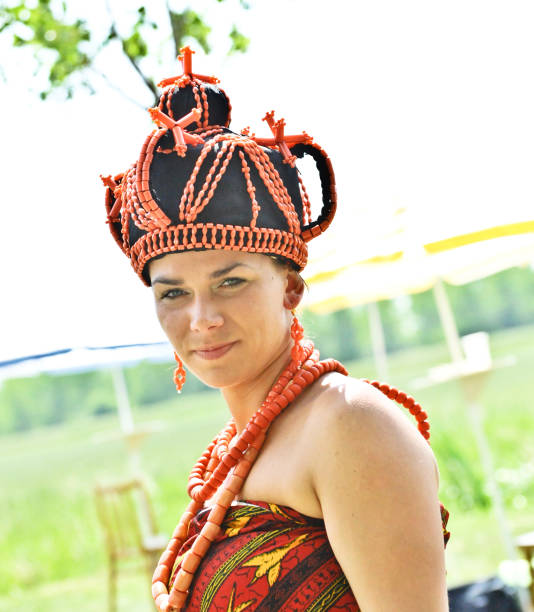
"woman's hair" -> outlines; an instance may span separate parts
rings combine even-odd
[[[305,286],[307,290],[310,290],[306,282],[302,277],[299,271],[298,266],[294,262],[283,257],[278,255],[266,255],[274,261],[277,266],[287,269],[288,268],[292,269],[297,275]]]

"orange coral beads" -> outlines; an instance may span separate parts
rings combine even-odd
[[[196,463],[189,477],[188,493],[192,499],[175,530],[167,548],[161,557],[153,576],[152,594],[159,612],[169,612],[183,609],[194,574],[211,544],[218,535],[227,510],[239,492],[263,444],[267,429],[278,414],[307,387],[324,373],[335,370],[347,375],[347,371],[342,364],[333,359],[318,361],[319,355],[311,341],[303,342],[299,351],[273,386],[266,398],[238,437],[235,423],[232,419],[212,441]],[[211,497],[211,509],[206,522],[190,549],[182,557],[178,569],[173,577],[170,592],[167,587],[179,551],[186,538],[190,521]],[[301,340],[300,329],[294,329],[294,338]]]
[[[184,608],[195,573],[212,543],[217,537],[227,511],[239,492],[262,446],[269,426],[285,407],[324,373],[334,371],[347,375],[347,371],[341,363],[333,359],[318,361],[319,354],[311,341],[306,340],[293,352],[291,362],[270,390],[261,406],[254,414],[239,436],[233,418],[210,443],[191,471],[187,489],[192,500],[180,520],[165,551],[159,561],[153,576],[152,594],[159,612],[176,612]],[[414,398],[401,391],[380,382],[363,379],[390,398],[404,405],[416,418],[419,431],[429,441],[429,427],[426,414]],[[210,499],[210,510],[207,520],[191,546],[181,558],[178,567],[173,571],[179,551],[187,538],[190,522]],[[302,339],[302,331],[295,322],[292,334],[296,344]]]

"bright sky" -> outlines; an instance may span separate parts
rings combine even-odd
[[[328,152],[335,166],[340,206],[328,239],[353,241],[356,249],[373,244],[369,237],[388,224],[398,208],[409,208],[429,239],[461,226],[466,229],[532,218],[534,151],[534,36],[534,4],[529,0],[371,1],[255,0],[249,12],[239,10],[237,1],[202,0],[194,3],[215,29],[213,56],[207,57],[198,49],[193,65],[196,72],[216,75],[232,101],[234,130],[250,125],[258,134],[270,135],[261,118],[270,108],[287,119],[288,133],[308,132]],[[56,99],[43,103],[29,90],[36,85],[28,58],[4,44],[0,47],[7,83],[0,84],[3,186],[1,251],[4,277],[0,337],[0,360],[63,347],[156,341],[164,339],[154,313],[151,292],[142,285],[107,231],[100,174],[123,172],[136,159],[145,137],[153,128],[147,113],[96,80],[98,95],[81,94],[66,102]],[[119,85],[147,106],[153,103],[139,80],[119,55],[108,52],[99,62]],[[224,40],[233,19],[252,40],[248,54],[226,58]],[[91,2],[69,1],[71,12],[92,10],[91,19],[105,29],[104,0]],[[158,79],[180,73],[171,54],[165,65],[153,70]],[[118,15],[133,4],[110,1]]]

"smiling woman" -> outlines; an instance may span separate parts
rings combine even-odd
[[[233,397],[234,412],[238,425],[244,426],[264,398],[265,390],[271,387],[273,377],[284,368],[290,356],[289,345],[290,309],[296,306],[301,296],[304,285],[297,273],[276,265],[269,257],[243,252],[221,251],[199,251],[177,254],[170,254],[149,264],[158,317],[162,327],[178,354],[191,371],[209,386],[221,388],[227,399]],[[235,414],[240,397],[244,405],[244,414]],[[257,390],[252,401],[249,387],[252,380]],[[257,359],[258,355],[265,356],[261,361]]]
[[[147,137],[138,159],[126,173],[104,178],[109,228],[143,282],[153,289],[158,319],[175,350],[178,363],[175,379],[179,390],[185,382],[184,365],[207,385],[220,389],[231,417],[226,427],[213,439],[191,472],[187,489],[191,500],[154,572],[152,593],[159,611],[184,610],[349,610],[413,612],[445,612],[447,608],[444,554],[448,513],[438,501],[438,470],[430,447],[427,415],[413,398],[387,385],[351,378],[343,365],[334,359],[319,360],[319,353],[304,333],[295,313],[306,286],[299,273],[307,261],[307,242],[327,229],[337,209],[334,176],[328,155],[306,134],[286,136],[284,120],[275,121],[272,111],[265,116],[274,136],[268,139],[230,132],[230,102],[215,78],[192,74],[190,49],[182,49],[183,75],[164,80],[160,105],[150,111],[158,127]],[[295,163],[306,154],[315,161],[322,185],[323,207],[317,219],[312,219],[310,202]],[[417,430],[397,409],[391,399],[403,404],[416,418]]]

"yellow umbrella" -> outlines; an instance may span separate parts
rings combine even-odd
[[[469,232],[455,234],[424,242],[416,239],[421,230],[407,231],[406,209],[399,209],[388,226],[382,224],[383,231],[379,234],[341,242],[341,246],[324,245],[322,251],[312,256],[304,274],[311,290],[302,304],[308,309],[323,313],[361,304],[369,304],[374,352],[381,376],[386,374],[383,336],[374,302],[404,294],[421,292],[433,288],[446,339],[453,361],[460,361],[463,357],[457,330],[442,282],[459,285],[490,275],[513,266],[524,265],[534,260],[534,221],[526,220],[475,229]]]
[[[340,264],[334,269],[326,266],[335,262],[333,255],[323,262],[316,261],[303,271],[307,282],[312,288],[305,305],[316,312],[329,312],[343,308],[395,297],[402,294],[422,292],[431,288],[438,278],[455,285],[461,285],[517,265],[523,265],[534,260],[534,222],[521,224],[521,230],[529,228],[529,232],[511,235],[504,232],[513,230],[513,226],[499,228],[502,234],[498,235],[495,228],[471,234],[457,236],[413,248],[341,263],[339,253],[334,257]]]

